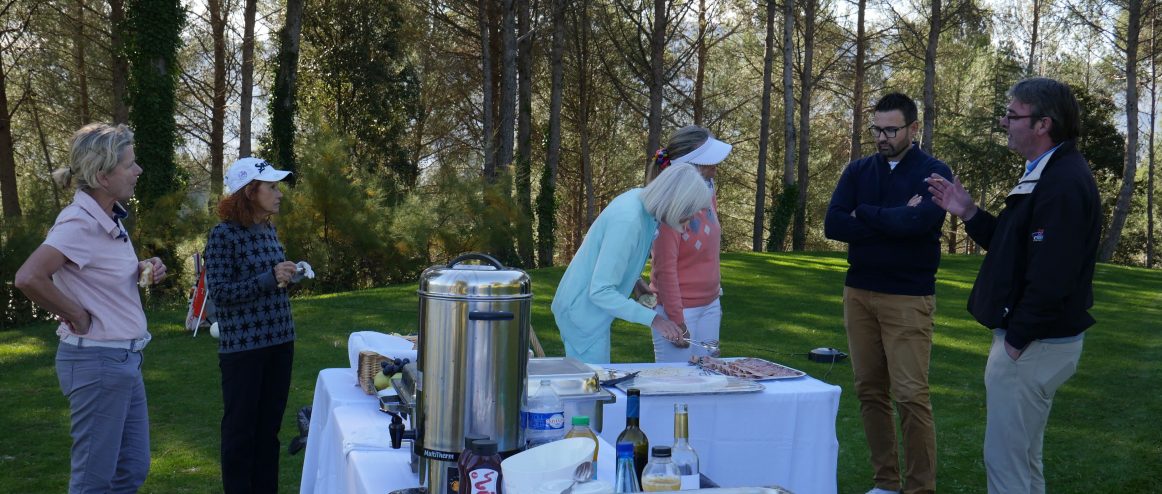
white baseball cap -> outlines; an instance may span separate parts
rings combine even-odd
[[[716,165],[725,159],[732,149],[732,145],[719,140],[713,137],[708,137],[705,143],[689,153],[679,157],[670,158],[673,163],[686,163],[696,165]]]
[[[233,194],[254,180],[269,182],[276,182],[282,180],[292,172],[275,169],[273,165],[259,158],[247,157],[236,161],[230,166],[225,175],[224,180],[227,194]]]

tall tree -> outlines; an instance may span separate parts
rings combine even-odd
[[[797,188],[795,151],[797,146],[794,116],[794,81],[793,76],[794,50],[795,0],[783,0],[783,11],[782,28],[783,36],[783,75],[782,79],[783,93],[784,156],[783,165],[782,187],[778,195],[773,200],[774,211],[771,217],[770,235],[768,242],[768,251],[783,251],[787,232],[793,217],[798,195]]]
[[[496,149],[494,140],[495,136],[493,114],[493,66],[491,43],[491,25],[488,12],[492,3],[488,0],[478,0],[478,24],[480,43],[483,100],[481,121],[484,159],[483,174],[487,181],[491,182],[495,180],[497,163],[495,161],[494,150]]]
[[[86,0],[76,0],[73,21],[73,51],[78,93],[78,120],[77,125],[81,126],[91,121],[90,104],[91,97],[89,93],[87,53],[88,41],[88,34],[86,28],[86,12],[89,7]]]
[[[797,173],[797,184],[798,190],[792,236],[792,249],[799,252],[805,248],[806,236],[806,217],[809,176],[811,109],[812,91],[814,87],[813,75],[814,47],[816,32],[816,11],[818,0],[804,0],[804,15],[803,19],[804,31],[803,58],[800,76],[799,145]]]
[[[854,41],[856,52],[853,64],[852,121],[850,139],[850,160],[854,161],[862,156],[861,148],[864,122],[865,103],[864,99],[865,63],[867,44],[865,25],[865,19],[867,0],[857,0],[857,21]]]
[[[211,198],[218,197],[218,190],[217,185],[223,183],[224,142],[224,133],[226,114],[227,86],[227,72],[226,53],[227,45],[226,30],[228,22],[228,9],[224,8],[222,0],[208,0],[208,6],[213,42],[213,86],[211,110],[210,153],[210,184]],[[211,199],[211,205],[218,201]]]
[[[766,198],[766,174],[770,125],[770,104],[773,85],[773,65],[775,46],[774,41],[775,37],[774,22],[777,10],[775,0],[767,0],[765,22],[766,31],[763,72],[763,83],[760,112],[760,124],[754,217],[752,237],[752,251],[761,252],[763,247],[764,217]]]
[[[127,123],[129,119],[128,98],[129,73],[127,40],[129,36],[125,19],[125,0],[109,0],[110,10],[109,20],[111,25],[110,48],[112,55],[111,73],[112,83],[112,119],[114,123]]]
[[[244,0],[244,26],[242,42],[241,91],[239,123],[239,140],[238,157],[247,157],[252,155],[251,142],[254,75],[255,25],[256,8],[257,0]],[[212,174],[212,184],[220,183],[220,174],[217,178]]]
[[[286,7],[284,25],[278,32],[279,47],[274,85],[270,102],[271,124],[271,148],[270,156],[274,156],[280,166],[289,171],[293,171],[297,168],[294,149],[296,128],[295,124],[300,46],[304,0],[286,0]],[[287,176],[293,185],[295,174]]]
[[[175,119],[176,105],[176,77],[178,73],[177,56],[181,41],[180,34],[185,22],[185,12],[178,0],[130,0],[127,6],[127,32],[133,33],[130,55],[131,63],[130,111],[129,118],[135,131],[136,153],[139,161],[148,164],[138,181],[136,196],[145,209],[156,206],[162,198],[179,190],[179,173],[174,154],[178,138]]]
[[[532,117],[532,104],[533,90],[532,81],[533,63],[532,50],[534,35],[532,30],[530,5],[528,0],[519,0],[516,5],[518,13],[517,25],[518,37],[518,109],[517,149],[515,174],[517,203],[521,211],[517,235],[517,254],[524,266],[529,267],[535,266],[533,255],[534,250],[531,187]]]
[[[556,224],[556,202],[555,198],[557,174],[561,153],[561,122],[564,44],[566,35],[565,26],[566,0],[552,0],[552,39],[550,51],[550,99],[546,161],[542,174],[537,202],[538,234],[538,267],[553,266]]]
[[[20,102],[10,105],[8,98],[8,78],[6,64],[6,60],[17,60],[18,56],[15,52],[20,51],[21,39],[26,31],[31,18],[36,8],[35,2],[28,11],[18,12],[20,5],[14,0],[7,0],[0,4],[0,14],[13,21],[0,26],[0,201],[3,217],[8,218],[21,216],[22,212],[20,209],[12,128],[12,117],[20,106]]]
[[[923,125],[921,143],[921,149],[929,154],[933,154],[933,134],[937,115],[936,98],[936,57],[942,22],[941,14],[942,4],[941,0],[931,0],[931,8],[927,41],[924,60],[923,113]]]
[[[499,140],[500,148],[496,167],[501,170],[507,170],[512,163],[514,148],[514,136],[517,89],[517,76],[516,57],[518,49],[516,37],[515,0],[502,0],[502,11],[501,37],[503,45],[501,60],[502,76],[501,87]]]
[[[646,181],[650,181],[652,155],[661,145],[661,129],[663,121],[663,102],[665,98],[665,88],[679,70],[684,67],[697,48],[697,44],[688,46],[673,57],[667,57],[667,46],[679,33],[683,18],[690,8],[688,3],[675,4],[672,0],[610,0],[612,10],[599,18],[616,54],[622,63],[633,75],[633,82],[628,84],[618,76],[613,56],[607,56],[604,50],[600,53],[604,69],[622,100],[647,121],[647,140],[645,144],[643,176]],[[648,99],[645,105],[640,104],[638,95],[644,90]]]

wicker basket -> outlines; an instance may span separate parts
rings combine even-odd
[[[381,370],[381,363],[389,360],[388,358],[373,351],[364,350],[359,353],[357,377],[359,385],[367,395],[375,395],[377,391],[374,385],[374,378]]]

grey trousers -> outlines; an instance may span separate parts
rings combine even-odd
[[[985,374],[987,413],[984,454],[989,494],[1015,493],[1028,494],[1044,494],[1046,490],[1043,472],[1042,453],[1043,436],[1056,390],[1075,373],[1083,347],[1083,340],[1064,343],[1032,342],[1015,362],[1006,352],[1003,337],[996,335],[989,353]]]
[[[135,493],[144,482],[150,466],[149,424],[145,390],[141,370],[143,360],[142,353],[119,349],[95,347],[80,347],[61,342],[56,355],[56,368],[61,390],[70,402],[72,447],[69,493]]]

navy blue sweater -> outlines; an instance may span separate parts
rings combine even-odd
[[[231,221],[223,221],[211,230],[205,251],[207,284],[209,294],[215,305],[220,330],[219,353],[230,353],[267,347],[293,341],[295,333],[287,288],[278,288],[272,267],[287,259],[274,227],[268,221],[247,227]]]
[[[940,237],[946,212],[932,201],[924,179],[935,173],[950,179],[952,174],[948,166],[925,153],[914,143],[893,171],[884,157],[877,153],[852,162],[845,169],[833,193],[825,221],[825,237],[848,243],[848,270],[845,284],[850,287],[891,294],[920,296],[935,294],[935,276],[940,260]],[[917,206],[908,206],[909,199],[918,194],[922,199]]]

